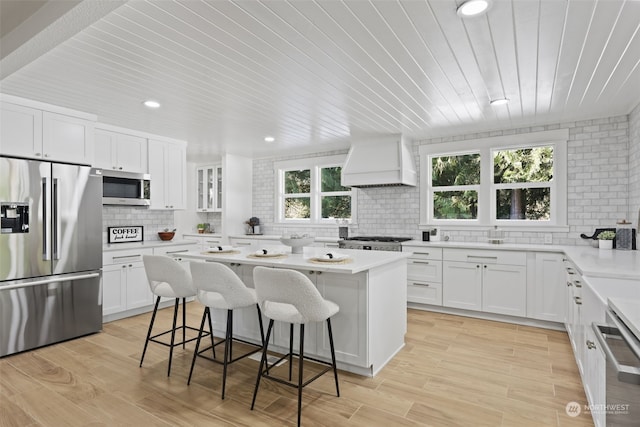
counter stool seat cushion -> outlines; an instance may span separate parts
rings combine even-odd
[[[229,293],[222,294],[218,292],[200,289],[198,289],[197,297],[198,301],[204,305],[214,309],[221,309],[226,310],[245,307],[257,304],[257,298],[255,290],[250,288],[246,288],[242,289],[239,287],[240,291],[236,290],[233,292],[241,292],[243,296],[230,296]]]
[[[265,301],[263,305],[263,312],[267,318],[288,323],[299,324],[308,323],[309,321],[307,317],[301,314],[295,305],[291,304],[268,301]],[[323,320],[332,316],[339,312],[339,306],[333,302],[326,299],[323,303],[322,311],[328,315]]]

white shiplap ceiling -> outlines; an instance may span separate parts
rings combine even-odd
[[[83,0],[84,13],[68,14],[63,28],[76,25],[77,30],[34,60],[29,56],[44,41],[32,39],[2,59],[2,92],[97,114],[101,122],[188,140],[191,161],[211,160],[224,152],[260,157],[278,153],[321,151],[347,146],[351,136],[400,132],[414,139],[625,114],[640,102],[640,1],[620,0],[494,0],[490,11],[481,17],[462,19],[455,14],[460,0],[384,0],[154,1],[130,0],[88,25],[86,9],[104,7],[105,1]],[[162,102],[162,108],[151,112],[140,104],[150,97]],[[490,107],[489,100],[506,97],[512,101],[506,106]],[[274,144],[262,141],[267,134],[276,137]]]

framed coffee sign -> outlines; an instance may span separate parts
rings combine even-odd
[[[143,226],[127,226],[125,227],[107,227],[108,235],[108,244],[114,243],[137,242],[143,242]]]

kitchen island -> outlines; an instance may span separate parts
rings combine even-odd
[[[294,269],[302,272],[314,282],[323,297],[340,305],[340,311],[332,319],[336,358],[339,368],[361,375],[374,376],[385,366],[404,345],[404,336],[406,332],[406,285],[408,253],[376,251],[340,250],[339,253],[350,256],[346,262],[313,262],[311,258],[324,256],[327,252],[327,248],[305,247],[303,254],[292,254],[289,247],[282,246],[271,250],[285,252],[281,257],[256,257],[255,251],[237,247],[230,253],[211,253],[192,251],[175,255],[183,261],[206,261],[223,263],[231,267],[247,286],[253,287],[253,268],[258,265],[269,267]],[[330,356],[329,342],[323,322],[305,329],[305,354],[329,361]],[[254,342],[260,342],[256,310],[247,310],[234,311],[234,336]],[[272,344],[269,348],[286,353],[289,345],[289,324],[275,324]],[[216,309],[213,313],[214,331],[218,336],[224,336],[226,314]],[[294,338],[294,345],[297,349],[297,334]]]

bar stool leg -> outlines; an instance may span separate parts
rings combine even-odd
[[[215,344],[213,332],[212,321],[211,316],[211,312],[207,306],[206,312],[207,310],[209,328],[211,343],[212,350],[214,360],[216,357],[215,348]]]
[[[172,361],[172,357],[175,339],[176,326],[179,307],[180,302],[179,298],[176,298],[175,301],[173,321],[171,336],[170,350],[168,366],[167,376],[170,376],[171,367]]]
[[[190,385],[190,383],[196,360],[198,353],[202,335],[203,330],[209,308],[205,307],[202,318],[195,349],[193,357],[187,384]]]
[[[224,401],[225,393],[226,381],[228,362],[231,358],[231,352],[232,330],[233,310],[227,310],[227,321],[225,337],[225,344],[223,364],[222,394],[222,398]]]
[[[257,303],[256,305],[256,309],[257,307],[259,326],[260,330],[261,344],[264,345],[264,336],[263,323],[260,306]]]
[[[182,298],[182,317],[183,315],[182,322],[182,335],[183,333],[182,343],[183,349],[185,348],[186,340],[186,298]]]
[[[292,371],[293,351],[293,345],[294,325],[290,323],[290,336],[289,357],[289,381],[293,380],[292,379]]]
[[[140,362],[140,367],[142,367],[143,362],[145,355],[152,331],[158,307],[160,301],[160,297],[158,296],[156,300],[156,301],[153,312],[148,331]]]
[[[302,401],[303,379],[303,369],[304,347],[304,324],[300,324],[300,333],[299,366],[298,391],[298,414],[297,423],[298,427],[301,425],[301,411]]]
[[[331,355],[335,381],[336,385],[337,398],[338,397],[340,397],[340,394],[338,382],[338,376],[335,356],[335,352],[332,332],[331,323],[329,317],[327,320],[328,335],[329,335]]]
[[[259,369],[256,381],[256,385],[254,391],[251,407],[250,409],[253,411],[261,378],[263,374],[263,368],[266,362],[267,358],[267,349],[270,336],[273,326],[275,320],[271,319],[270,320],[268,327],[266,336],[264,342],[262,355]]]

